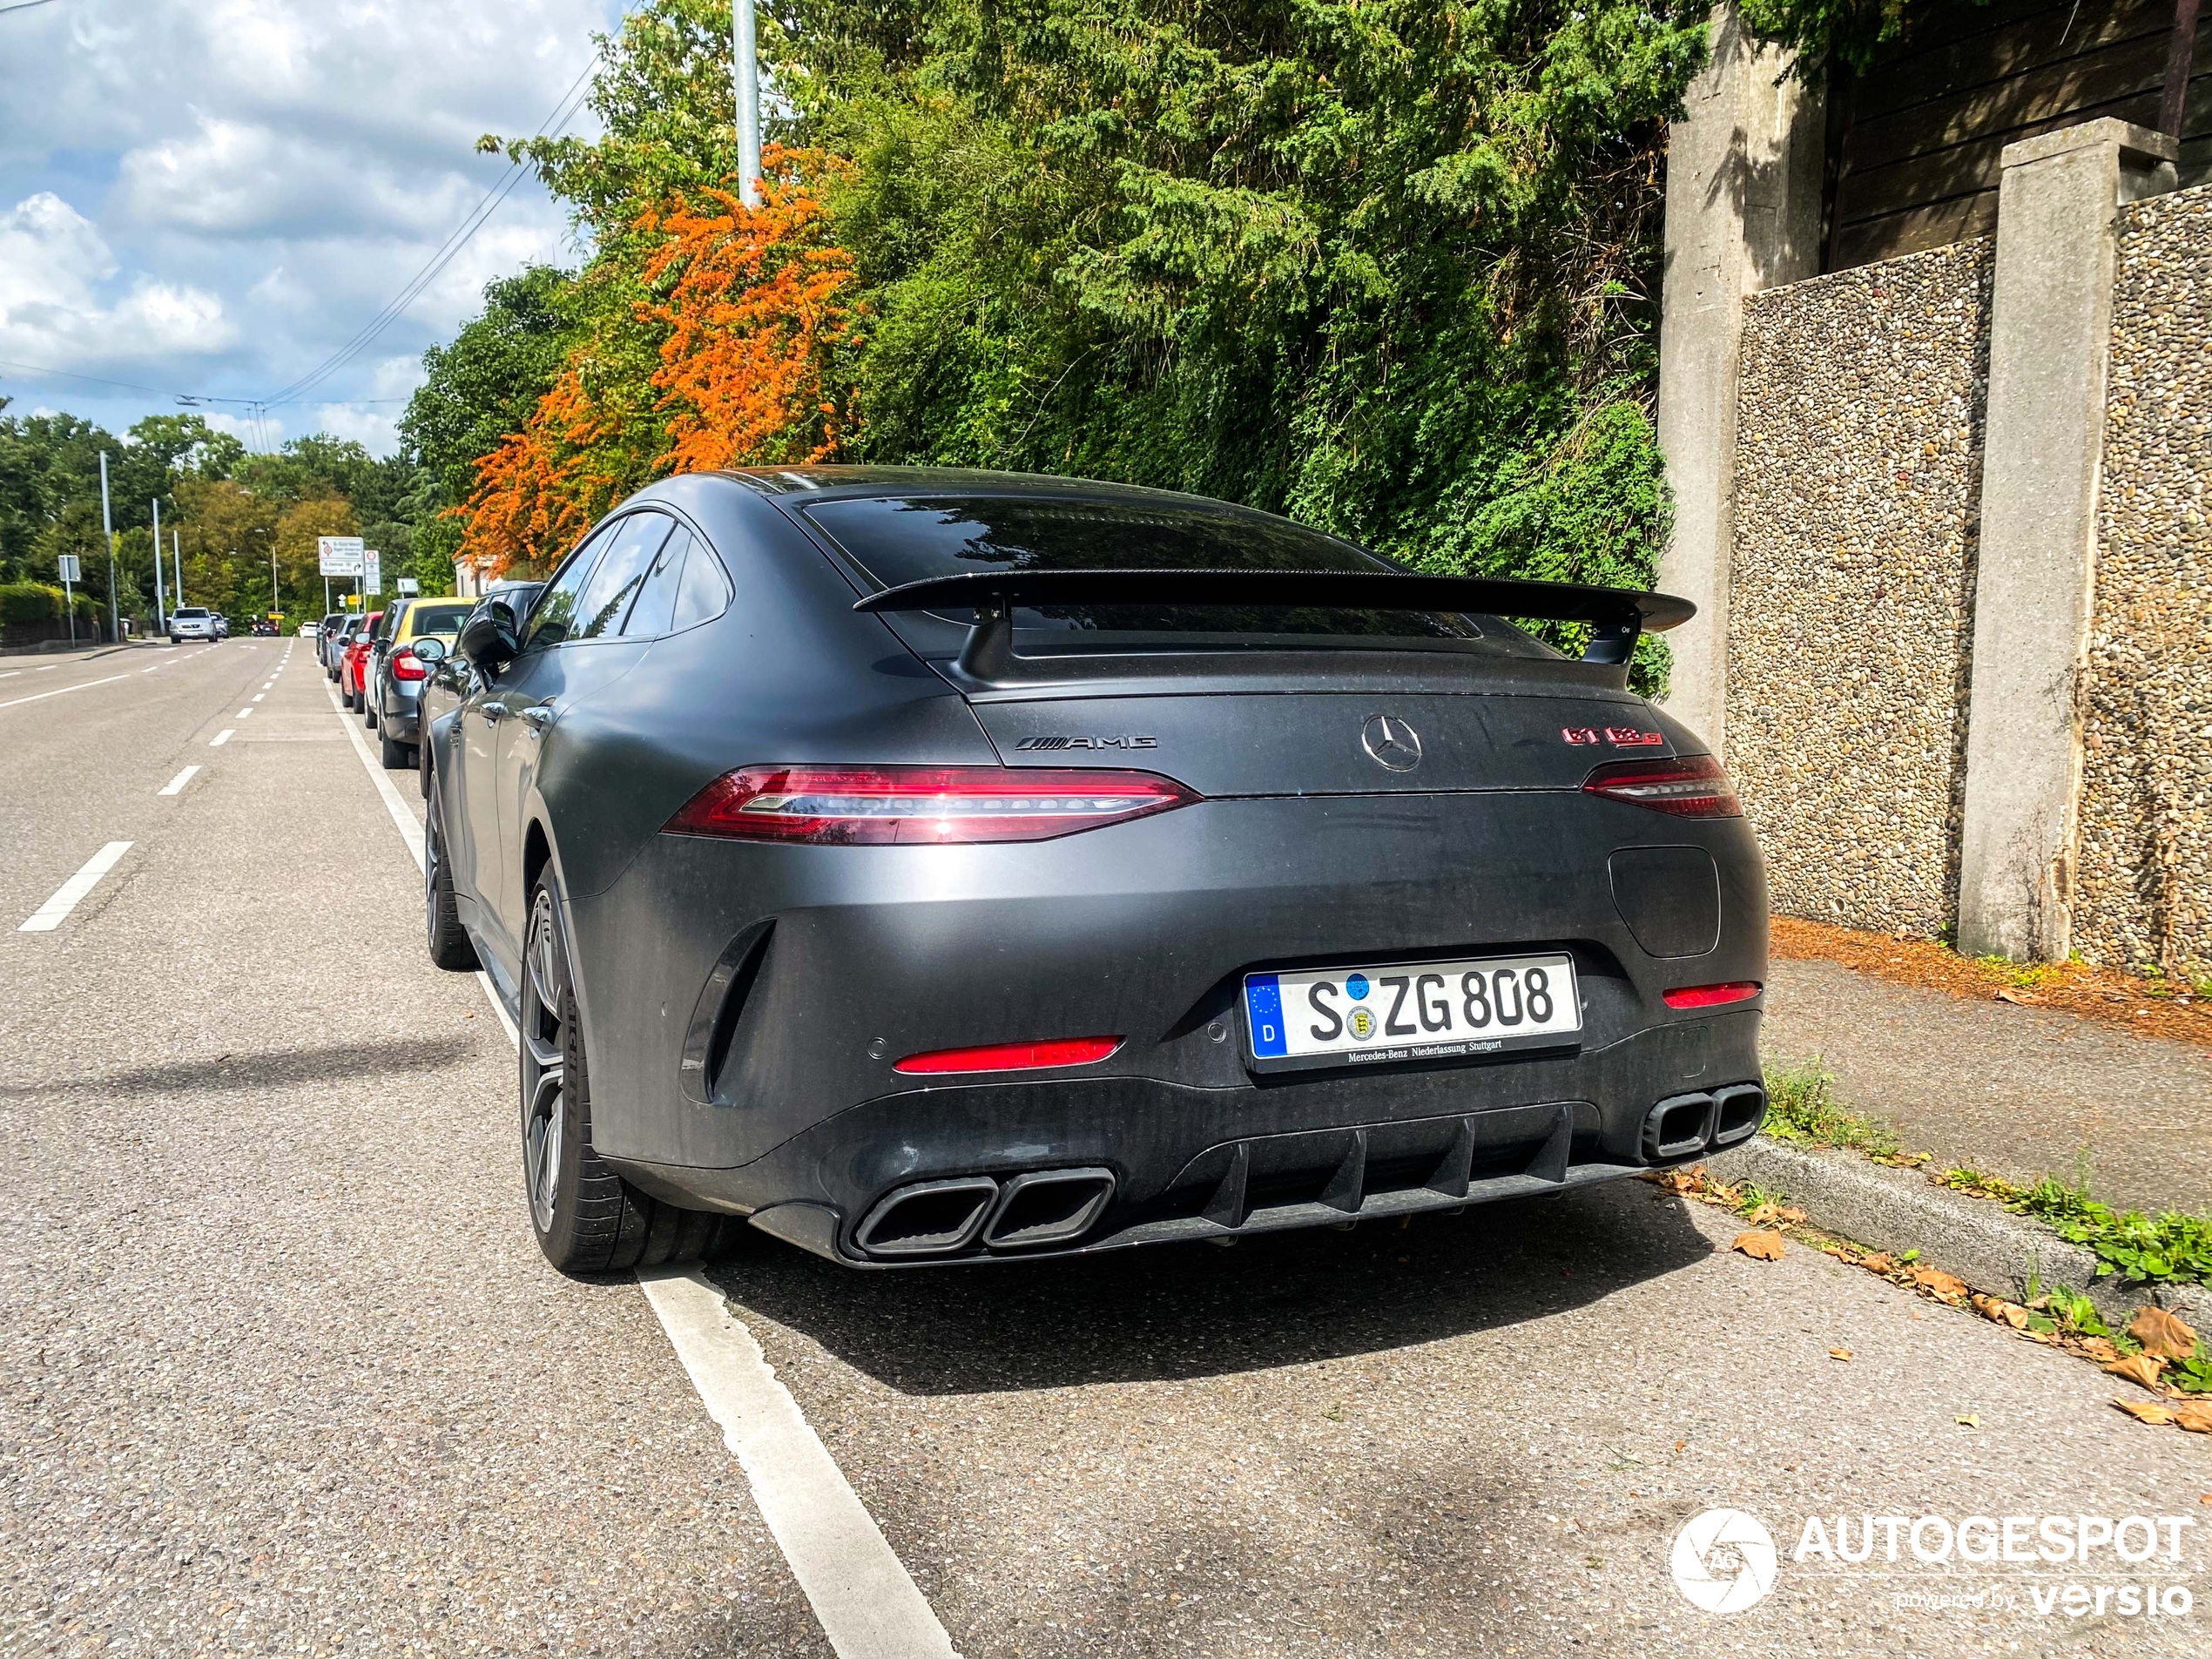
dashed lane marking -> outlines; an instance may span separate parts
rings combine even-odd
[[[209,746],[222,746],[233,737],[234,729],[226,728],[219,732],[216,737],[212,739]]]
[[[158,792],[158,796],[175,796],[180,793],[193,776],[201,770],[201,765],[195,764],[185,767],[166,785]]]
[[[752,1336],[718,1289],[696,1272],[639,1275],[639,1284],[712,1420],[745,1474],[758,1506],[839,1659],[957,1659],[949,1635]],[[419,871],[424,867],[423,831],[331,686],[325,685],[332,705]],[[519,1036],[488,976],[475,975],[512,1045]]]
[[[0,710],[67,694],[75,691],[91,688],[125,678],[126,675],[118,674],[94,680],[13,699],[7,702],[0,702]],[[41,669],[34,671],[44,672],[49,670]]]
[[[17,931],[27,933],[54,931],[134,844],[127,840],[107,843],[57,890]]]
[[[255,711],[250,705],[240,710],[235,718],[240,719],[247,718]]]

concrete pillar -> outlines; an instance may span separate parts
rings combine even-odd
[[[1730,3],[1713,13],[1710,61],[1685,97],[1686,113],[1669,128],[1657,425],[1675,514],[1672,536],[1660,563],[1659,588],[1695,601],[1699,617],[1666,636],[1675,657],[1667,707],[1724,755],[1728,615],[1741,320],[1744,296],[1818,273],[1824,136],[1823,100],[1818,91],[1782,78],[1789,59],[1750,40]]]
[[[2070,949],[2070,906],[2081,760],[2079,689],[2088,648],[2118,206],[2175,187],[2175,139],[2107,118],[2018,142],[2003,150],[1993,282],[1979,558],[1975,583],[1958,939],[1962,952],[2027,961],[2064,961]]]

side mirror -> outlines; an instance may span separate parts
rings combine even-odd
[[[486,673],[492,673],[518,655],[520,647],[513,612],[504,603],[491,601],[469,618],[458,637],[458,649],[473,664]]]
[[[442,639],[434,636],[426,636],[411,642],[410,648],[416,660],[425,664],[434,664],[444,659],[448,653],[447,646]]]

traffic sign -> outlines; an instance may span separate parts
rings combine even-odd
[[[402,596],[410,596],[419,594],[420,590],[419,580],[414,577],[401,576],[395,578],[395,588],[396,593]]]
[[[58,556],[59,578],[65,583],[73,584],[82,580],[79,556],[71,553]]]
[[[367,594],[378,595],[381,594],[381,551],[374,550],[367,550],[361,554],[362,564],[361,571],[363,590]]]
[[[319,575],[329,577],[360,577],[363,575],[364,543],[361,536],[318,536]]]

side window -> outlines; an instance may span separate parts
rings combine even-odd
[[[681,631],[713,618],[725,611],[732,596],[732,586],[718,559],[705,542],[696,542],[685,564],[670,631]]]
[[[570,638],[580,639],[619,633],[631,605],[673,522],[667,515],[643,510],[621,520],[605,554],[583,589],[571,624]]]
[[[578,549],[532,608],[521,646],[524,652],[558,644],[570,634],[580,594],[610,537],[604,529]]]
[[[679,524],[665,541],[652,564],[623,631],[632,637],[657,637],[671,631],[674,610],[685,563],[685,555],[693,540],[688,529]]]

